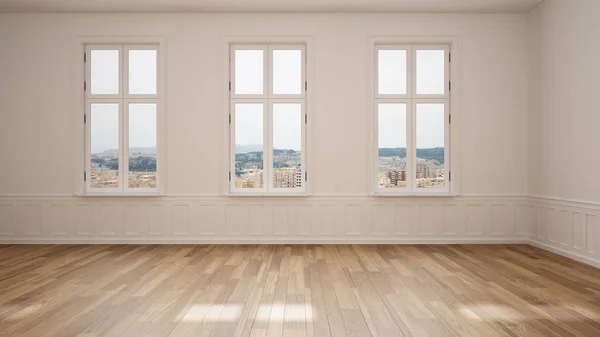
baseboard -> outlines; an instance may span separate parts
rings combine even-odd
[[[220,238],[199,239],[195,238],[188,239],[166,238],[111,238],[101,239],[97,238],[89,239],[51,239],[47,238],[33,239],[1,239],[0,244],[109,244],[404,244],[408,245],[415,244],[441,245],[456,244],[528,244],[528,239],[524,238],[499,239],[487,238],[435,238],[430,239],[414,238],[397,238],[393,239],[387,238],[368,238],[364,239],[354,238],[300,238],[296,237],[268,238],[233,238],[224,237]]]
[[[600,260],[595,259],[590,257],[568,251],[568,250],[551,246],[550,245],[530,240],[529,243],[532,246],[563,256],[582,263],[590,265],[595,267],[600,268]]]

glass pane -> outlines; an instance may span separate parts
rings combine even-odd
[[[91,94],[119,94],[119,50],[91,50],[91,77],[90,90]]]
[[[128,160],[128,184],[129,188],[156,188],[157,184],[157,162],[156,158],[157,134],[157,108],[156,104],[129,104],[129,137]]]
[[[273,50],[273,94],[302,94],[302,50]]]
[[[302,165],[302,105],[298,103],[291,103],[287,104],[273,104],[273,188],[298,188],[302,187],[303,178]]]
[[[129,94],[157,94],[157,50],[129,50],[129,63],[128,65],[129,69],[128,73],[129,79]]]
[[[416,167],[417,188],[443,188],[445,181],[445,165],[444,161],[445,141],[445,109],[444,104],[417,104],[416,113],[416,154],[417,158]]]
[[[263,94],[264,82],[263,76],[264,72],[263,65],[263,50],[235,50],[235,94]]]
[[[417,94],[445,94],[445,50],[416,50],[416,86]]]
[[[405,188],[407,183],[407,157],[406,153],[407,141],[407,127],[406,122],[407,105],[403,103],[378,104],[378,186],[381,188]]]
[[[114,103],[108,104],[94,104],[91,104],[90,122],[91,132],[91,169],[90,184],[92,188],[114,188],[119,187],[118,177],[119,173],[119,105]]]
[[[245,103],[243,104],[235,104],[235,179],[234,184],[235,188],[263,188],[263,182],[263,104],[255,104]]]
[[[383,95],[388,94],[407,94],[407,50],[378,50],[378,93]]]

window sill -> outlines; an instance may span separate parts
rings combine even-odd
[[[310,196],[309,194],[305,192],[291,193],[238,193],[232,192],[234,193],[229,193],[224,196],[233,197],[303,197]]]
[[[379,191],[374,193],[374,196],[379,197],[451,197],[458,196],[458,194],[449,192],[392,192],[379,192]]]
[[[134,193],[99,193],[89,192],[91,193],[86,193],[79,195],[82,197],[157,197],[162,196],[164,195],[158,192],[152,192],[142,193],[138,192]]]

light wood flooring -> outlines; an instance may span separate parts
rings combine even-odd
[[[527,245],[185,245],[0,245],[0,336],[381,336],[385,337],[420,336],[600,336],[600,270]]]

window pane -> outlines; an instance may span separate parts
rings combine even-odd
[[[129,50],[129,63],[128,65],[129,69],[128,73],[129,79],[129,94],[157,94],[157,50]]]
[[[157,135],[157,108],[156,104],[129,104],[129,121],[128,176],[128,186],[131,188],[156,188],[157,176],[157,162],[156,157]]]
[[[301,94],[302,86],[302,50],[273,50],[273,94]]]
[[[243,104],[235,104],[235,122],[234,126],[235,130],[235,188],[263,188],[263,182],[263,104],[251,104],[245,103]]]
[[[445,108],[444,104],[417,104],[416,113],[416,154],[417,158],[416,167],[417,188],[444,188],[445,164],[444,160],[445,142]]]
[[[90,184],[92,188],[114,188],[119,187],[118,177],[119,173],[119,108],[118,104],[91,104],[90,122],[91,132],[91,171]]]
[[[91,76],[90,83],[91,87],[90,90],[91,94],[119,94],[119,50],[91,50]]]
[[[378,50],[378,93],[383,95],[388,94],[407,94],[407,50]]]
[[[273,104],[273,188],[298,188],[302,187],[303,176],[302,167],[302,105],[298,103],[291,103],[287,104]]]
[[[235,50],[235,94],[263,94],[264,82],[263,76],[264,72],[263,65],[263,50]]]
[[[417,94],[445,94],[445,50],[416,50],[416,86]]]
[[[403,103],[378,104],[378,186],[381,188],[406,188],[407,176],[407,157],[406,153],[407,139],[407,130],[406,119],[407,105]]]

